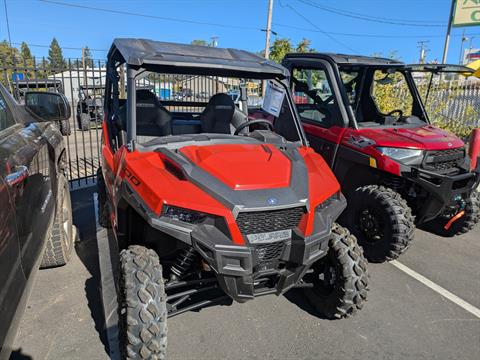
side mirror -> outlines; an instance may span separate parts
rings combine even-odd
[[[42,121],[60,121],[69,119],[71,115],[71,109],[67,99],[63,94],[52,92],[26,92],[25,97],[25,108],[40,119]]]

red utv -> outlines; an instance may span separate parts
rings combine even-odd
[[[346,318],[362,307],[367,291],[366,263],[354,237],[334,222],[347,205],[338,183],[325,161],[308,146],[286,82],[289,73],[284,67],[244,51],[131,39],[116,39],[108,55],[101,171],[98,175],[99,215],[101,225],[112,226],[120,249],[119,298],[121,345],[126,358],[165,358],[167,318],[214,304],[235,301],[244,302],[265,294],[281,295],[293,288],[303,288],[307,297],[319,312],[329,318]],[[207,102],[160,98],[156,95],[166,88],[175,89],[186,86],[194,92],[214,94]],[[247,96],[247,82],[265,83],[267,95],[262,107],[252,107]],[[121,73],[127,74],[127,95],[122,98],[120,89]],[[237,103],[226,93],[237,88],[240,92]],[[287,141],[282,135],[296,133],[295,142]]]
[[[370,261],[379,262],[396,258],[408,248],[413,238],[414,225],[428,224],[436,227],[437,232],[447,235],[461,234],[471,230],[480,218],[480,199],[476,189],[479,183],[479,167],[473,168],[466,151],[464,142],[455,136],[431,125],[412,75],[414,71],[431,71],[435,73],[450,71],[446,65],[428,66],[408,66],[395,60],[356,56],[312,53],[308,54],[288,54],[282,63],[291,71],[291,89],[302,101],[296,104],[309,144],[328,162],[337,177],[348,201],[348,206],[340,220],[357,238]],[[463,66],[461,71],[471,71]]]

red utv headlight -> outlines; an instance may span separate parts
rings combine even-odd
[[[163,216],[173,219],[185,222],[194,224],[203,222],[207,217],[208,215],[202,212],[186,209],[174,206],[168,205],[164,206]]]

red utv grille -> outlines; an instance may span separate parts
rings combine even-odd
[[[462,148],[450,149],[446,150],[432,151],[427,152],[427,154],[425,158],[423,167],[428,170],[440,171],[449,170],[458,166],[463,162],[465,155],[465,151],[463,147]]]
[[[284,230],[293,229],[297,227],[305,211],[305,207],[298,207],[294,208],[268,211],[244,212],[240,212],[236,220],[238,226],[241,232],[245,235],[270,232]]]

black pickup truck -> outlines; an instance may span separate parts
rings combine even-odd
[[[62,136],[55,122],[69,119],[71,110],[65,97],[59,93],[37,92],[26,92],[24,105],[19,105],[1,84],[0,86],[0,360],[9,356],[19,320],[24,311],[36,271],[40,267],[45,268],[63,265],[69,260],[73,247],[74,231],[68,181],[64,174],[66,155]]]

